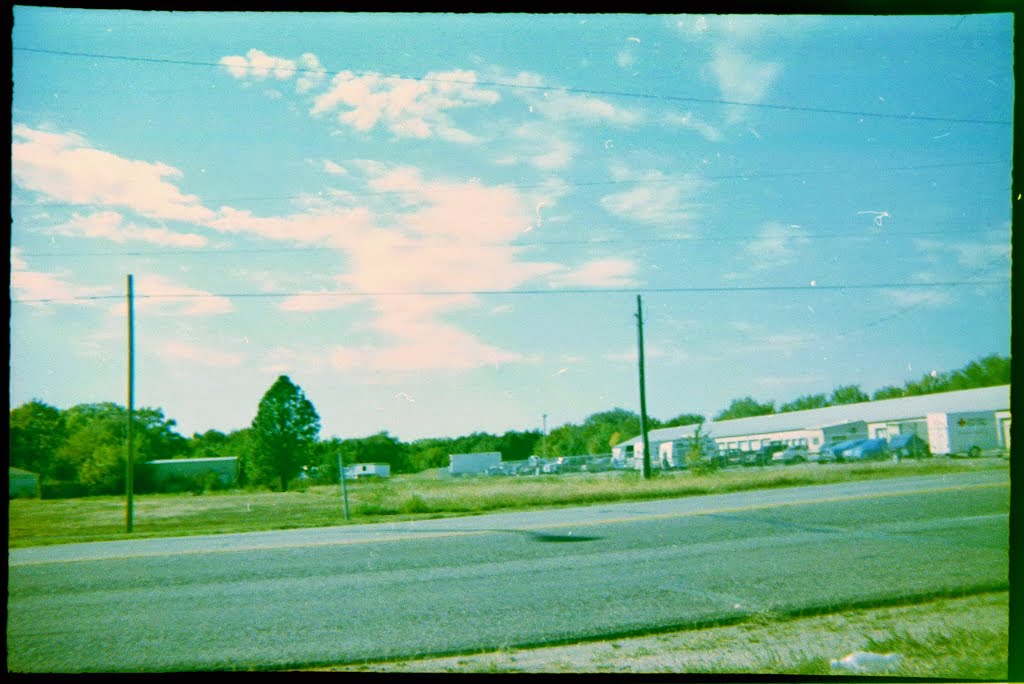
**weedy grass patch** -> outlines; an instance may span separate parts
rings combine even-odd
[[[490,653],[322,668],[333,671],[354,670],[390,672],[527,673],[576,672],[652,673],[740,675],[758,674],[828,676],[857,674],[833,669],[832,662],[857,651],[900,654],[899,665],[883,675],[890,677],[914,677],[1000,681],[1007,677],[1008,643],[1008,592],[995,592],[956,598],[944,598],[915,604],[853,610],[816,616],[792,618],[764,613],[738,624],[655,635],[517,650],[513,647]]]

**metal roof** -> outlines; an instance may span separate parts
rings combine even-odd
[[[210,457],[188,458],[160,459],[147,461],[144,463],[148,465],[159,464],[194,463],[209,463],[233,461],[239,458],[235,456],[230,457]]]
[[[733,437],[797,430],[861,421],[870,423],[924,418],[930,413],[950,413],[966,411],[1010,410],[1010,385],[997,386],[841,405],[803,411],[782,413],[714,422],[705,422],[703,432],[714,438]],[[656,429],[648,432],[649,442],[662,442],[692,437],[697,425]],[[615,446],[636,444],[642,441],[641,434]]]

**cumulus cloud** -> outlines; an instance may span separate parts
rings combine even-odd
[[[203,316],[221,314],[231,312],[234,308],[229,298],[213,294],[207,291],[178,283],[160,274],[152,273],[137,274],[134,279],[135,305],[137,310],[151,313],[152,315],[176,317],[189,316]],[[123,311],[123,305],[119,304],[114,307],[114,311]]]
[[[694,220],[703,204],[697,199],[707,191],[709,184],[697,174],[688,174],[678,177],[671,177],[659,171],[635,172],[619,166],[612,168],[613,180],[635,182],[635,186],[623,191],[607,195],[601,199],[602,206],[613,215],[647,224],[668,225],[678,228]]]
[[[64,203],[80,205],[123,206],[147,218],[200,222],[212,217],[212,212],[201,205],[197,197],[184,194],[169,179],[184,177],[180,170],[165,164],[126,159],[92,147],[81,137],[72,133],[62,134],[33,129],[21,124],[14,126],[12,149],[12,178],[17,185]]]
[[[476,72],[464,70],[454,70],[446,72],[430,72],[422,79],[387,77],[377,73],[357,74],[350,71],[339,72],[332,80],[329,88],[314,99],[310,114],[319,115],[339,110],[336,120],[341,124],[363,132],[374,129],[379,125],[400,137],[428,138],[436,136],[453,142],[466,143],[478,142],[478,138],[453,126],[449,114],[452,109],[496,104],[500,99],[498,92],[478,87]]]
[[[269,55],[258,49],[252,49],[244,56],[227,56],[220,59],[220,64],[225,67],[230,74],[238,79],[254,78],[262,80],[270,76],[278,80],[287,80],[295,75],[297,66],[295,61]]]
[[[781,64],[774,62],[760,62],[744,52],[729,46],[721,46],[716,49],[711,66],[723,99],[740,102],[751,103],[760,103],[781,71]],[[729,120],[734,123],[742,118],[741,108],[730,108]]]
[[[18,247],[12,247],[11,254],[10,289],[13,300],[53,300],[57,303],[80,306],[94,306],[99,302],[87,298],[107,296],[116,294],[110,286],[93,287],[76,284],[70,281],[73,275],[70,271],[45,272],[31,269]],[[49,302],[32,301],[29,305],[38,309],[44,309]]]
[[[74,212],[70,221],[52,228],[50,232],[65,236],[103,239],[118,243],[133,241],[163,246],[187,248],[201,248],[207,244],[207,239],[200,234],[178,232],[162,227],[145,227],[126,222],[120,213],[111,211],[103,211],[84,216]]]

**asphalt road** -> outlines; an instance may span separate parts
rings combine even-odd
[[[763,612],[820,608],[914,596],[1008,586],[1008,473],[986,472],[747,492],[714,496],[376,525],[14,549],[9,551],[7,670],[16,672],[163,671],[282,668],[491,649],[641,632]]]

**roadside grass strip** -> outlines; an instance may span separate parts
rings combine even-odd
[[[530,477],[494,477],[438,479],[436,473],[400,476],[386,480],[353,482],[348,485],[352,519],[344,520],[342,498],[337,485],[318,485],[290,492],[240,491],[202,494],[169,494],[137,496],[134,501],[135,525],[131,535],[124,530],[124,498],[111,496],[58,500],[14,499],[9,504],[9,548],[97,541],[279,530],[453,517],[505,511],[521,511],[606,503],[653,500],[880,479],[1009,469],[1005,459],[968,460],[930,459],[926,461],[881,462],[864,464],[779,466],[751,469],[736,469],[698,476],[685,471],[664,473],[648,481],[631,472]]]
[[[832,663],[857,652],[898,655],[897,664],[883,673],[887,677],[914,677],[1000,681],[1007,677],[1008,631],[1008,592],[980,587],[976,591],[945,595],[924,595],[858,605],[826,606],[785,614],[765,612],[734,619],[642,634],[607,635],[599,640],[570,643],[509,646],[497,651],[456,653],[419,659],[355,663],[314,668],[323,671],[486,673],[625,673],[842,676],[858,674],[836,668]]]

